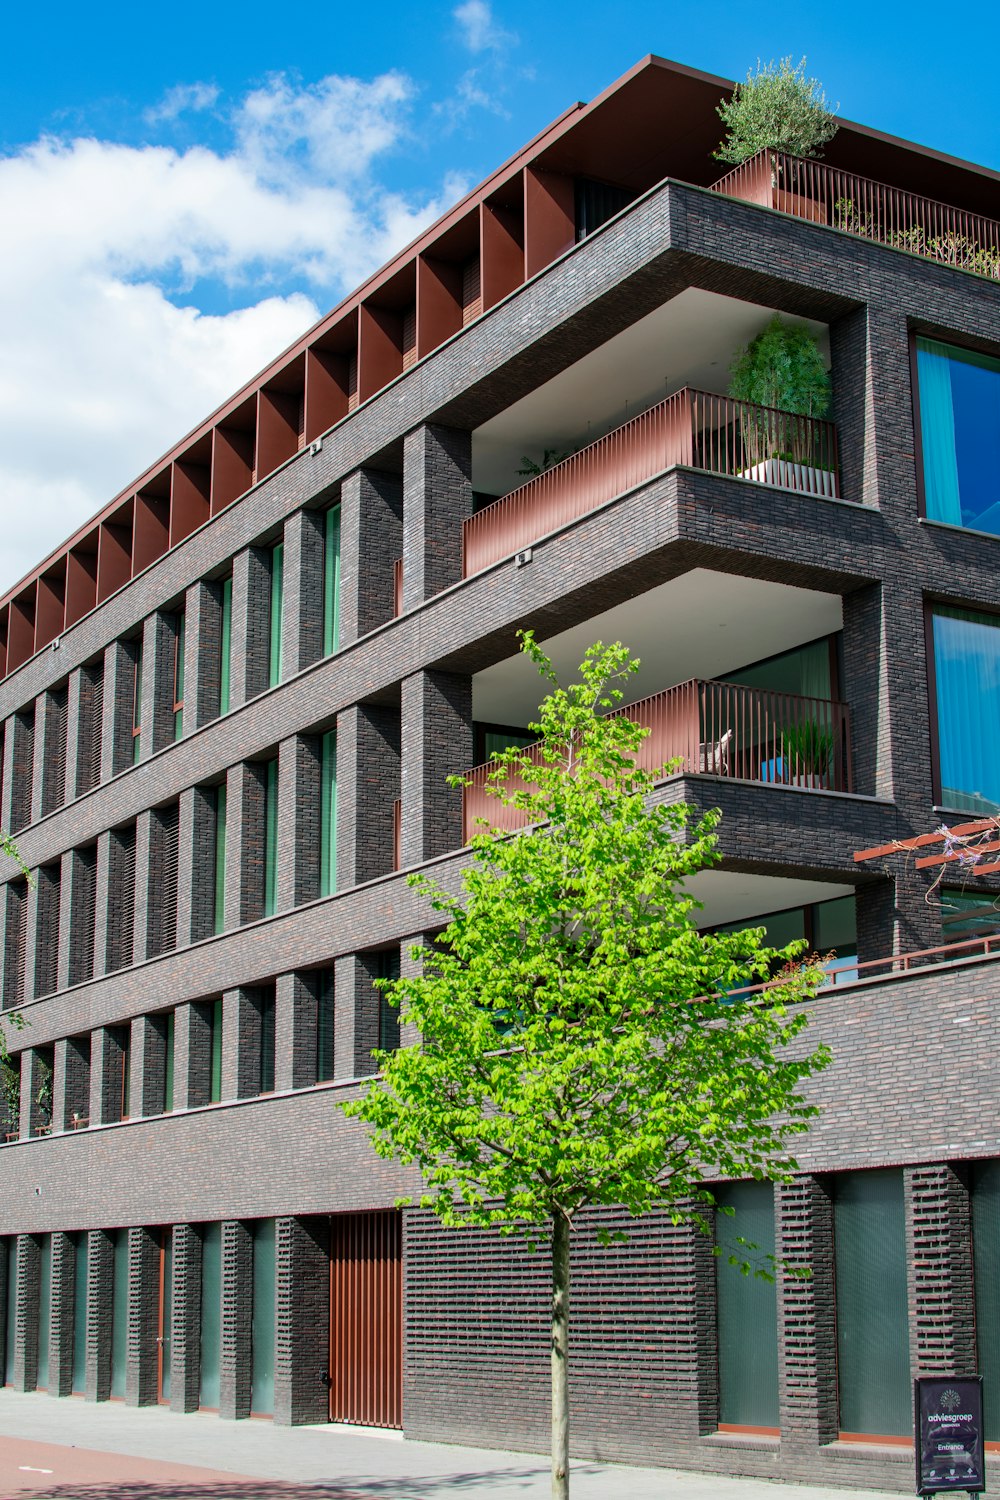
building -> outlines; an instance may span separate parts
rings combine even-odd
[[[413,1436],[546,1447],[545,1265],[512,1243],[442,1231],[426,1214],[392,1207],[413,1179],[374,1156],[336,1107],[395,1036],[372,982],[409,958],[432,921],[402,873],[431,861],[439,881],[456,882],[463,863],[463,799],[444,784],[524,728],[539,695],[516,656],[515,629],[531,624],[564,665],[597,636],[624,638],[644,659],[636,691],[685,762],[657,794],[722,809],[723,867],[702,879],[706,923],[764,921],[775,943],[803,933],[842,963],[813,1020],[836,1060],[814,1089],[823,1108],[791,1187],[728,1186],[756,1243],[813,1265],[813,1279],[743,1283],[691,1233],[651,1218],[612,1251],[583,1231],[575,1251],[574,1443],[579,1454],[908,1489],[911,1372],[986,1373],[989,1438],[1000,1444],[1000,1135],[996,1124],[999,978],[989,889],[940,891],[903,857],[858,867],[853,852],[1000,805],[1000,511],[994,478],[1000,458],[1000,196],[996,174],[845,122],[820,164],[753,162],[718,182],[719,80],[649,57],[591,104],[569,110],[141,477],[1,601],[2,806],[36,881],[4,869],[2,1005],[18,1009],[19,1106],[0,1154],[0,1337],[7,1385],[68,1396],[397,1426]],[[730,359],[777,311],[813,330],[833,371],[830,422],[801,419],[788,450],[747,463],[748,409],[726,398]],[[782,734],[796,718],[825,729],[822,760],[796,772]],[[519,471],[548,448],[575,454],[525,484]]]

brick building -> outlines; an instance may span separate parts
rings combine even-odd
[[[1000,805],[1000,503],[1000,231],[997,175],[845,122],[819,165],[765,159],[718,180],[719,80],[649,57],[594,102],[568,111],[119,496],[0,602],[1,825],[14,831],[35,883],[4,869],[2,1006],[20,1009],[18,1106],[0,1155],[0,1337],[8,1386],[289,1421],[343,1420],[402,1427],[410,1436],[545,1447],[547,1430],[546,1264],[489,1235],[456,1235],[393,1203],[413,1179],[374,1156],[338,1110],[395,1032],[372,981],[395,972],[432,923],[403,872],[432,863],[438,881],[456,883],[474,799],[444,784],[523,731],[539,696],[514,634],[530,624],[566,668],[595,637],[625,639],[642,658],[637,707],[684,763],[656,794],[722,809],[723,866],[698,880],[706,924],[763,922],[775,944],[802,935],[839,958],[812,1020],[836,1059],[814,1088],[824,1112],[803,1144],[793,1186],[726,1185],[754,1241],[813,1264],[812,1280],[743,1281],[696,1236],[652,1217],[610,1251],[584,1225],[575,1252],[574,1442],[578,1454],[907,1489],[910,1374],[984,1371],[990,1439],[1000,1444],[1000,1156],[992,896],[929,882],[901,857],[859,868],[853,851]],[[749,451],[759,413],[726,397],[731,359],[777,312],[813,331],[833,373],[829,421],[801,419],[770,454]],[[790,724],[820,731],[819,761],[796,762]],[[572,456],[524,484],[522,469],[548,450]]]

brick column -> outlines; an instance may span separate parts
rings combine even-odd
[[[171,1356],[171,1407],[172,1411],[189,1412],[198,1410],[200,1393],[201,1355],[200,1344],[201,1306],[202,1242],[194,1227],[188,1224],[173,1225],[172,1243]]]
[[[105,650],[103,699],[104,705],[102,732],[101,780],[105,781],[133,763],[133,743],[132,736],[136,666],[138,658],[138,641],[119,641],[111,643]]]
[[[36,997],[37,964],[40,910],[43,904],[40,892],[43,878],[41,869],[36,868],[32,873],[32,882],[27,891],[27,907],[25,925],[24,956],[24,999],[29,1000]]]
[[[465,772],[473,765],[474,748],[471,680],[466,676],[426,670],[404,679],[401,686],[401,747],[402,861],[404,868],[462,847],[462,793],[446,784],[448,776]]]
[[[255,989],[241,988],[225,992],[223,999],[222,1094],[224,1100],[254,1097],[259,1093],[262,1025]]]
[[[159,1284],[159,1233],[140,1226],[128,1229],[128,1274],[126,1372],[126,1403],[133,1406],[156,1404],[158,1397],[158,1348],[157,1343]]]
[[[950,1163],[936,1163],[904,1168],[904,1196],[906,1212],[908,1315],[910,1335],[910,1362],[912,1375],[967,1376],[978,1372],[976,1340],[970,1192],[963,1178]]]
[[[130,1063],[130,1114],[133,1118],[159,1115],[163,1112],[166,1070],[166,1017],[162,1015],[140,1015],[131,1020]]]
[[[174,1051],[175,1055],[174,1092],[174,1110],[197,1108],[209,1102],[211,1074],[211,1003],[184,1002],[175,1007]]]
[[[278,793],[277,910],[285,911],[319,896],[321,812],[320,803],[321,769],[321,742],[319,737],[298,735],[280,742],[279,751]]]
[[[91,1230],[88,1234],[86,1319],[86,1399],[94,1401],[107,1401],[111,1394],[114,1257],[114,1240],[112,1234],[104,1230]]]
[[[357,471],[344,479],[341,488],[341,557],[339,630],[341,646],[346,646],[394,617],[395,609],[394,562],[403,556],[403,493],[401,479],[386,473],[368,469]]]
[[[393,871],[395,802],[400,793],[400,715],[395,709],[357,704],[337,716],[337,887],[339,891]]]
[[[230,684],[230,705],[233,710],[267,688],[269,659],[270,568],[270,551],[263,548],[249,548],[236,554],[233,565],[231,632],[232,650]]]
[[[222,599],[222,582],[202,580],[189,587],[185,597],[184,729],[187,735],[218,717],[221,675]]]
[[[220,1417],[249,1418],[251,1408],[252,1374],[253,1239],[248,1226],[238,1221],[229,1221],[222,1224],[222,1290],[220,1356]]]
[[[380,973],[380,961],[377,953],[344,955],[335,960],[334,1041],[334,1076],[339,1079],[369,1076],[377,1071],[370,1055],[379,1043],[379,1016],[380,996],[373,983]]]
[[[263,762],[243,762],[229,769],[227,780],[226,886],[226,930],[258,919],[263,913],[266,794],[266,769]]]
[[[39,1240],[30,1235],[17,1235],[16,1242],[14,1355],[13,1384],[16,1391],[35,1391],[37,1384],[39,1324],[40,1269],[41,1261]]]
[[[693,1439],[716,1428],[718,1404],[714,1315],[715,1297],[715,1263],[709,1238],[691,1224],[672,1225],[664,1215],[662,1222],[661,1301],[660,1318],[665,1331],[662,1347],[663,1374],[676,1406],[678,1429]]]
[[[281,1425],[327,1421],[329,1413],[329,1393],[322,1379],[329,1362],[329,1257],[327,1220],[288,1217],[276,1219],[276,1319],[274,1421]]]
[[[113,1027],[97,1027],[91,1035],[90,1098],[89,1114],[91,1126],[117,1121],[120,1117],[122,1091],[122,1058],[120,1046]]]
[[[278,1092],[307,1087],[316,1082],[317,1013],[316,972],[279,974],[275,988],[275,1031],[280,1044],[276,1047],[275,1070],[275,1087]]]
[[[462,579],[462,521],[472,514],[471,458],[471,434],[467,431],[426,424],[414,430],[404,437],[403,482],[404,509],[403,542],[403,607],[412,608]]]
[[[285,678],[302,670],[323,655],[323,605],[324,513],[313,510],[299,510],[289,517],[284,528],[283,585],[283,639],[282,650]]]
[[[817,1179],[803,1176],[775,1188],[775,1210],[779,1368],[779,1403],[782,1446],[794,1452],[813,1454],[817,1446],[836,1440],[839,1429],[832,1202]],[[782,1269],[785,1261],[792,1267],[812,1268],[809,1279],[790,1278]]]
[[[51,1247],[49,1372],[48,1393],[53,1396],[67,1396],[72,1394],[75,1315],[75,1247],[70,1234],[54,1231],[50,1238]]]

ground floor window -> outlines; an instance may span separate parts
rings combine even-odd
[[[906,1435],[912,1431],[903,1178],[899,1170],[880,1170],[839,1176],[834,1183],[834,1211],[838,1370],[841,1431],[848,1434]]]
[[[200,1338],[201,1358],[199,1403],[203,1407],[217,1410],[220,1403],[221,1284],[222,1279],[221,1224],[206,1224],[202,1232],[201,1321]]]
[[[719,1207],[734,1209],[732,1216],[720,1211],[716,1216],[716,1245],[718,1252],[716,1276],[719,1397],[719,1427],[749,1427],[779,1430],[777,1318],[773,1260],[775,1241],[773,1186],[769,1183],[748,1182],[723,1185],[714,1194]],[[748,1263],[751,1269],[747,1276],[729,1260],[731,1256]],[[761,1278],[756,1272],[763,1271],[772,1279]]]
[[[971,1181],[976,1327],[979,1373],[983,1375],[984,1419],[986,1441],[1000,1442],[1000,1161],[981,1163],[974,1168]]]
[[[253,1415],[271,1415],[274,1409],[275,1295],[275,1224],[272,1219],[256,1223],[253,1233],[252,1381],[251,1408]]]

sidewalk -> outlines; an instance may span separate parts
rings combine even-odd
[[[31,1493],[39,1500],[252,1500],[494,1500],[549,1500],[548,1460],[533,1455],[404,1441],[400,1436],[326,1426],[287,1428],[260,1421],[227,1422],[208,1414],[177,1415],[164,1408],[130,1408],[118,1403],[95,1403],[0,1391],[0,1475],[5,1462],[11,1493]],[[856,1500],[860,1493],[677,1471],[601,1465],[580,1460],[572,1472],[573,1500],[742,1500]],[[64,1455],[75,1467],[68,1483],[65,1470],[37,1444],[88,1451]],[[99,1455],[126,1455],[131,1462],[116,1460],[100,1467]],[[51,1481],[40,1472],[51,1466]]]

